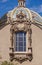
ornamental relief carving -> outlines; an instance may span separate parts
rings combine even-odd
[[[31,61],[33,57],[32,54],[24,54],[20,56],[20,54],[16,54],[18,55],[17,57],[15,53],[10,53],[10,61],[16,60],[17,61],[21,63],[28,60]]]
[[[18,23],[20,24],[16,24],[11,27],[12,30],[13,28],[14,32],[19,31],[25,31],[25,33],[28,29],[28,25],[26,24],[22,24]]]
[[[11,34],[11,40],[10,38],[11,42],[11,48],[12,52],[8,55],[10,55],[10,60],[12,61],[14,59],[20,62],[26,61],[27,60],[31,61],[33,57],[32,56],[32,49],[31,45],[32,41],[31,36],[32,33],[31,24],[26,23],[22,23],[18,22],[19,23],[14,23],[14,25],[12,25],[10,30]],[[26,53],[24,57],[23,55],[25,54],[22,55],[21,53],[22,56],[19,56],[19,54],[15,55],[13,45],[13,35],[16,31],[17,33],[19,31],[23,31],[28,32],[28,42],[29,40],[28,45],[29,43],[28,47],[29,45],[27,55]],[[29,52],[29,53],[28,54],[28,52]],[[18,55],[18,56],[17,57],[17,55]]]

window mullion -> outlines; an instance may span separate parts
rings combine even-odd
[[[18,35],[18,52],[19,50],[19,33]]]
[[[24,32],[23,34],[23,52],[24,50]]]
[[[19,38],[17,33],[17,50],[18,52],[18,46],[19,48],[18,44],[19,40],[18,39]]]

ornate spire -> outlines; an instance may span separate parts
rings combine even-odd
[[[25,0],[18,0],[18,6],[24,7],[25,5]]]

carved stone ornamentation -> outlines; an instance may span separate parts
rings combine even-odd
[[[16,15],[17,18],[21,19],[26,18],[26,16],[22,11],[22,9],[19,14]]]
[[[10,28],[13,29],[14,32],[21,31],[27,31],[28,29],[28,25],[22,23],[18,23],[17,25],[17,23]]]
[[[15,59],[15,60],[21,63],[27,60],[29,58],[23,57],[18,57],[13,59]]]
[[[10,59],[12,61],[14,59],[22,63],[23,61],[29,60],[30,61],[32,60],[33,57],[32,57],[32,46],[31,43],[32,43],[32,39],[31,36],[32,36],[31,21],[28,22],[21,22],[21,23],[20,22],[14,22],[14,24],[12,24],[11,29],[10,28],[11,36],[10,36],[11,38],[10,39],[11,40],[11,47],[10,47],[10,50],[12,50],[9,55],[10,55]],[[20,54],[18,52],[17,55],[15,54],[14,47],[13,45],[16,44],[13,42],[13,35],[15,34],[15,32],[18,32],[18,31],[24,31],[24,32],[28,32],[28,36],[27,37],[28,37],[28,52],[27,53],[25,53],[25,56],[23,57],[24,54],[23,53],[21,54],[22,56],[19,56]],[[18,57],[17,56],[18,55]],[[15,38],[14,38],[15,39]],[[23,54],[23,55],[22,55]]]

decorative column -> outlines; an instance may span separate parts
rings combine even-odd
[[[11,45],[10,49],[11,51],[9,55],[10,55],[10,60],[12,61],[14,57],[14,53],[13,42],[13,35],[14,29],[13,31],[12,26],[10,30],[11,36],[10,37]]]
[[[29,22],[28,29],[28,58],[30,62],[32,59],[32,44],[31,46],[32,41],[31,37],[32,33],[31,24],[31,22]]]

